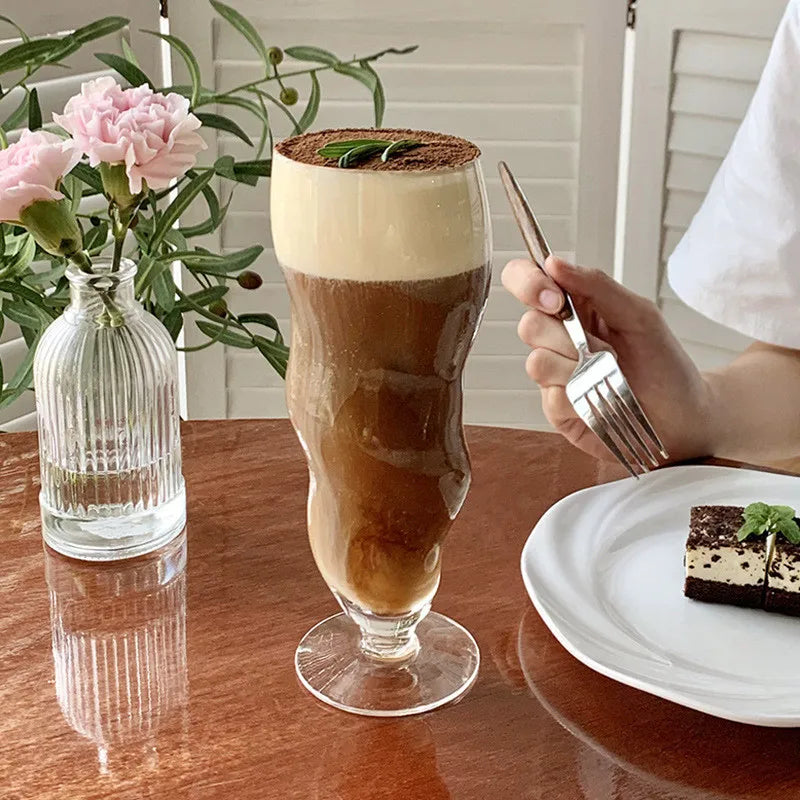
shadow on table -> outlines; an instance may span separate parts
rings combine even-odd
[[[67,724],[97,748],[99,774],[127,776],[158,767],[160,749],[172,752],[185,741],[188,688],[186,653],[186,570],[187,548],[185,531],[170,544],[154,553],[134,559],[107,563],[92,563],[69,559],[45,547],[45,569],[50,598],[52,643],[56,697]]]
[[[576,751],[576,771],[585,796],[591,800],[634,798],[689,800],[758,797],[796,797],[800,743],[800,731],[749,726],[711,717],[631,688],[604,677],[577,662],[568,669],[554,670],[552,666],[566,655],[552,635],[542,636],[543,624],[532,607],[525,612],[518,630],[517,651],[519,666],[529,690],[551,717],[581,744]]]

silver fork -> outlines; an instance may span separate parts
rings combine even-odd
[[[562,289],[566,301],[559,315],[578,354],[578,364],[566,385],[566,394],[575,411],[633,477],[639,478],[638,472],[646,472],[659,465],[658,455],[667,460],[667,452],[625,379],[613,353],[606,351],[590,352],[586,335],[569,294]],[[543,271],[546,258],[551,254],[551,250],[522,190],[505,162],[498,163],[500,175],[525,243],[533,261]]]

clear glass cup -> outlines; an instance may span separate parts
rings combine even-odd
[[[89,560],[111,560],[139,555],[161,547],[181,531],[185,522],[185,489],[181,470],[177,354],[166,328],[137,301],[134,294],[135,263],[124,259],[118,271],[112,273],[109,261],[94,264],[96,275],[87,274],[72,266],[67,270],[71,299],[63,314],[51,323],[39,341],[34,360],[34,377],[39,433],[42,533],[47,544],[64,555]]]
[[[186,636],[186,581],[187,541],[185,531],[162,549],[138,558],[104,564],[75,561],[45,547],[45,571],[50,599],[50,614],[56,697],[64,717],[70,727],[97,747],[99,773],[139,777],[143,769],[156,769],[160,755],[171,756],[185,746],[188,727],[188,682]]]
[[[396,716],[423,712],[455,699],[469,687],[477,674],[480,653],[472,636],[456,622],[429,610],[440,580],[442,543],[465,499],[472,474],[462,423],[462,371],[485,306],[490,282],[491,231],[483,178],[478,158],[458,167],[424,171],[376,171],[309,165],[282,155],[278,147],[273,158],[271,211],[274,246],[291,298],[292,330],[287,395],[290,416],[309,463],[308,531],[315,562],[344,612],[318,623],[300,643],[295,660],[299,679],[316,697],[340,709],[365,715]]]

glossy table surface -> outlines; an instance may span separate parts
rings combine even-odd
[[[469,430],[474,467],[473,489],[445,547],[443,581],[433,607],[461,621],[476,636],[483,658],[477,683],[459,703],[422,716],[387,721],[354,717],[319,704],[299,686],[293,671],[294,646],[309,627],[337,609],[313,563],[304,532],[305,470],[300,448],[286,421],[191,422],[184,427],[185,472],[189,495],[188,532],[164,551],[132,561],[94,567],[42,551],[38,518],[38,467],[34,434],[0,435],[0,799],[59,798],[229,798],[233,800],[313,800],[585,798],[592,800],[683,798],[792,798],[800,796],[800,731],[755,728],[710,718],[605,679],[571,658],[544,627],[524,592],[518,566],[521,549],[534,523],[553,502],[577,489],[621,476],[615,467],[598,465],[550,434],[491,429]]]

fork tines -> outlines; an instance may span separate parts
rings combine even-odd
[[[574,406],[587,424],[632,476],[638,477],[637,468],[642,474],[659,465],[658,455],[668,458],[664,447],[624,379],[613,373],[587,390],[583,396],[575,399]]]

